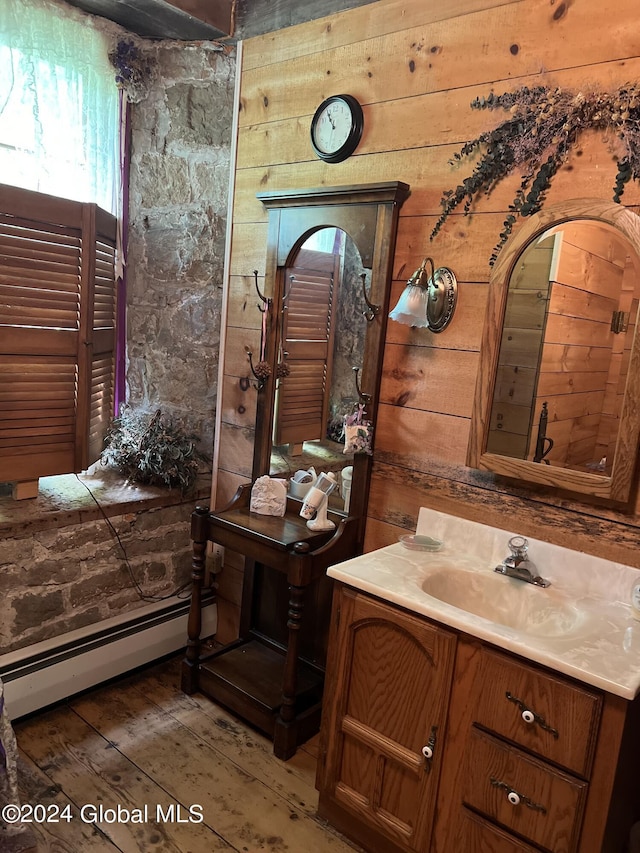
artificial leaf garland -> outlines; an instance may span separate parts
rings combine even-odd
[[[627,181],[640,178],[640,84],[627,84],[613,93],[579,93],[543,86],[521,88],[515,92],[478,98],[471,102],[472,109],[507,110],[511,115],[497,127],[466,143],[449,163],[456,164],[481,150],[481,155],[472,173],[453,190],[446,190],[441,201],[443,210],[431,234],[431,240],[436,236],[449,215],[462,203],[465,216],[469,213],[474,198],[481,193],[488,195],[500,181],[519,167],[526,167],[490,260],[492,267],[501,249],[506,242],[518,217],[532,215],[540,210],[553,177],[584,130],[593,129],[608,131],[618,143],[612,153],[617,166],[613,200],[619,203]]]

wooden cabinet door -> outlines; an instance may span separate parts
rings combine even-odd
[[[354,591],[337,587],[334,603],[333,634],[330,645],[323,726],[323,753],[318,778],[320,790],[329,794],[337,804],[402,849],[423,851],[429,848],[455,652],[456,635]],[[434,757],[426,759],[421,750],[430,744]]]

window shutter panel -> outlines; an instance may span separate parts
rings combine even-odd
[[[0,184],[0,481],[27,480],[49,475],[81,471],[100,455],[103,428],[108,424],[113,398],[113,357],[115,337],[115,281],[114,270],[116,219],[93,205],[82,204]]]
[[[335,254],[305,251],[305,261],[316,261],[315,268],[292,267],[285,271],[287,299],[282,324],[283,349],[288,353],[287,361],[290,371],[288,376],[280,380],[277,391],[274,436],[275,444],[299,443],[320,439],[326,435],[328,411],[328,395],[333,357],[333,335],[334,323],[333,300],[338,267]]]
[[[86,452],[83,468],[98,459],[103,448],[104,437],[113,413],[115,380],[116,304],[117,282],[115,276],[116,249],[115,218],[99,208],[94,208],[96,216],[95,238],[91,245],[94,252],[93,273],[93,318],[90,374],[89,419]]]

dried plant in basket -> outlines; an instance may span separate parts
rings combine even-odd
[[[206,457],[198,449],[198,437],[185,431],[182,426],[171,418],[163,415],[160,409],[153,413],[124,407],[119,417],[113,420],[107,433],[101,459],[103,465],[115,468],[129,480],[143,484],[179,488],[185,493],[192,489]]]

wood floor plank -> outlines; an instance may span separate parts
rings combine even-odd
[[[318,795],[315,786],[316,755],[301,748],[287,763],[274,758],[272,741],[244,725],[230,713],[201,694],[186,695],[179,689],[179,670],[170,662],[146,673],[135,683],[135,687],[196,735],[236,764],[245,772],[249,773],[286,798],[302,811],[313,816],[317,808]]]
[[[152,849],[156,853],[180,853],[183,849],[195,853],[220,853],[234,850],[203,823],[191,823],[185,805],[172,798],[70,709],[63,707],[38,716],[18,726],[18,736],[24,751],[73,802],[74,821],[94,823],[116,848],[127,853],[141,853]],[[116,812],[107,811],[102,814],[100,808]]]
[[[76,809],[72,820],[59,822],[33,823],[32,828],[37,840],[37,853],[113,853],[123,853],[94,826],[80,821]],[[39,804],[46,806],[58,805],[61,813],[67,806],[75,809],[70,800],[48,776],[21,750],[19,767],[20,790],[22,803]]]
[[[187,805],[202,804],[205,822],[236,849],[253,853],[281,853],[285,851],[322,851],[328,853],[351,853],[352,847],[264,783],[245,771],[152,702],[130,685],[109,687],[72,701],[71,707],[134,764],[178,801]]]
[[[319,732],[300,747],[301,752],[305,753],[313,759],[312,765],[314,774],[319,754],[320,736]]]

